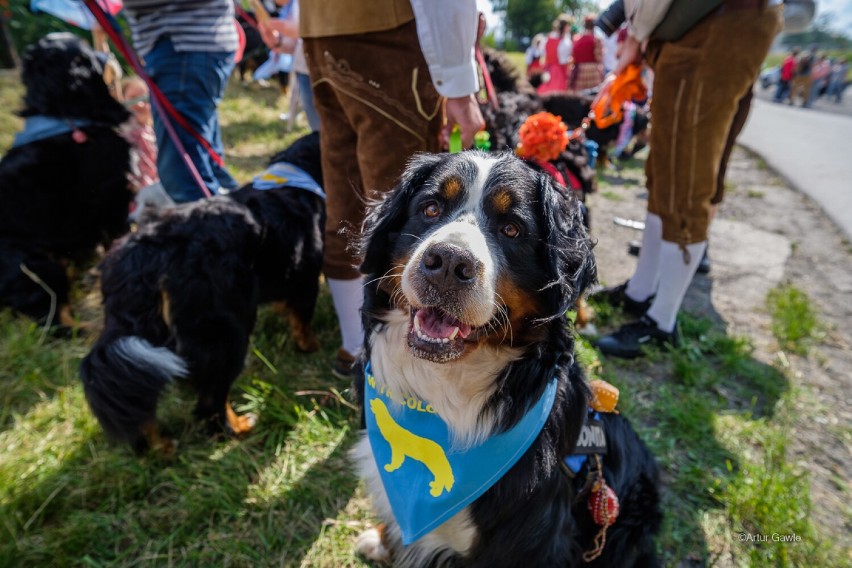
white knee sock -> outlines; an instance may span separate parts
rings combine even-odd
[[[684,260],[684,254],[679,245],[671,242],[663,241],[661,246],[660,263],[660,279],[656,297],[648,311],[647,315],[657,322],[658,328],[667,332],[672,332],[675,326],[676,318],[686,292],[693,278],[707,245],[706,241],[685,246],[690,258],[688,264]]]
[[[662,220],[657,214],[647,213],[642,239],[642,244],[635,272],[628,282],[626,294],[630,299],[641,302],[646,300],[657,291],[660,272],[660,249],[662,241]]]
[[[364,337],[360,311],[363,301],[363,279],[344,280],[327,279],[340,327],[343,349],[353,356],[357,354],[362,348]]]

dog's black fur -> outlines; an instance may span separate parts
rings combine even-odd
[[[101,265],[105,327],[95,346],[80,365],[87,402],[110,438],[130,443],[140,453],[159,442],[154,425],[158,396],[169,381],[176,376],[188,375],[199,394],[195,415],[215,428],[224,427],[240,434],[250,426],[230,412],[227,400],[230,387],[242,369],[259,302],[276,302],[287,312],[299,350],[310,351],[318,347],[310,326],[317,297],[322,259],[325,210],[323,198],[295,187],[259,191],[247,186],[226,197],[217,197],[160,211],[110,251]],[[318,134],[305,136],[273,158],[273,162],[286,161],[304,170],[322,185]]]
[[[461,366],[483,346],[522,349],[520,358],[509,361],[496,378],[486,404],[469,410],[481,419],[494,415],[493,434],[514,427],[555,375],[558,384],[555,402],[547,422],[531,447],[503,478],[467,508],[476,533],[466,555],[443,543],[424,538],[403,549],[393,517],[381,519],[388,524],[382,535],[382,544],[397,565],[452,566],[583,566],[582,553],[593,548],[593,541],[600,528],[593,523],[585,499],[575,500],[588,472],[588,464],[576,479],[568,479],[559,466],[574,448],[587,411],[589,393],[581,367],[574,357],[574,336],[566,311],[596,278],[592,245],[582,224],[579,206],[572,192],[564,193],[548,176],[525,167],[519,159],[503,154],[488,176],[474,223],[485,236],[500,281],[508,282],[518,290],[514,299],[496,294],[511,323],[511,335],[498,323],[465,348],[467,354],[439,365]],[[455,156],[423,156],[412,162],[396,188],[369,213],[363,247],[366,282],[363,311],[366,334],[362,364],[376,358],[377,339],[393,327],[391,315],[409,313],[409,299],[401,292],[402,267],[415,257],[413,251],[444,226],[459,221],[470,184],[476,184],[476,168],[466,152]],[[605,552],[589,566],[651,566],[656,564],[653,537],[660,525],[658,471],[654,458],[621,414],[604,415],[608,453],[603,457],[605,479],[621,500],[621,513],[607,532]],[[490,196],[511,186],[514,207],[507,217],[493,216],[487,204]],[[521,239],[506,239],[497,234],[506,217],[522,224]],[[460,197],[446,200],[440,192],[450,179],[463,180]],[[439,202],[441,215],[429,220],[421,213],[424,203]],[[359,401],[363,400],[363,373],[354,385]],[[448,292],[440,306],[451,306],[460,300]],[[409,352],[415,366],[432,364]],[[441,383],[440,389],[457,389],[457,384]],[[474,380],[462,372],[459,380]],[[425,374],[438,371],[433,365]],[[387,387],[397,393],[392,382]]]
[[[53,314],[51,324],[56,321],[59,309],[68,305],[69,282],[64,269],[68,261],[80,262],[88,259],[99,244],[106,244],[127,230],[127,214],[132,195],[129,187],[130,145],[118,133],[118,129],[130,116],[127,110],[111,96],[102,78],[102,67],[89,45],[71,34],[50,34],[27,49],[22,58],[22,80],[26,90],[21,117],[48,116],[60,119],[87,119],[93,124],[78,129],[86,140],[77,143],[69,132],[11,148],[0,162],[0,248],[4,251],[0,265],[0,304],[38,320],[45,320]],[[47,290],[21,270],[22,263],[56,294],[53,303]],[[51,304],[57,309],[51,314]]]

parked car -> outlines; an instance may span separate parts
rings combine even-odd
[[[774,66],[762,70],[759,76],[759,81],[761,86],[764,90],[769,88],[774,85],[777,85],[780,79],[780,66]]]

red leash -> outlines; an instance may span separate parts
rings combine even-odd
[[[237,1],[234,4],[236,14],[243,19],[252,27],[259,30],[258,22],[246,11],[241,7]]]
[[[481,50],[478,44],[476,45],[475,52],[476,58],[481,70],[485,84],[487,94],[490,102],[495,111],[499,110],[499,106],[494,87],[486,64]]]

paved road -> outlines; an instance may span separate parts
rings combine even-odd
[[[748,123],[737,142],[761,156],[767,164],[788,180],[795,188],[815,200],[848,237],[852,240],[852,117],[848,116],[755,100],[753,104]]]

